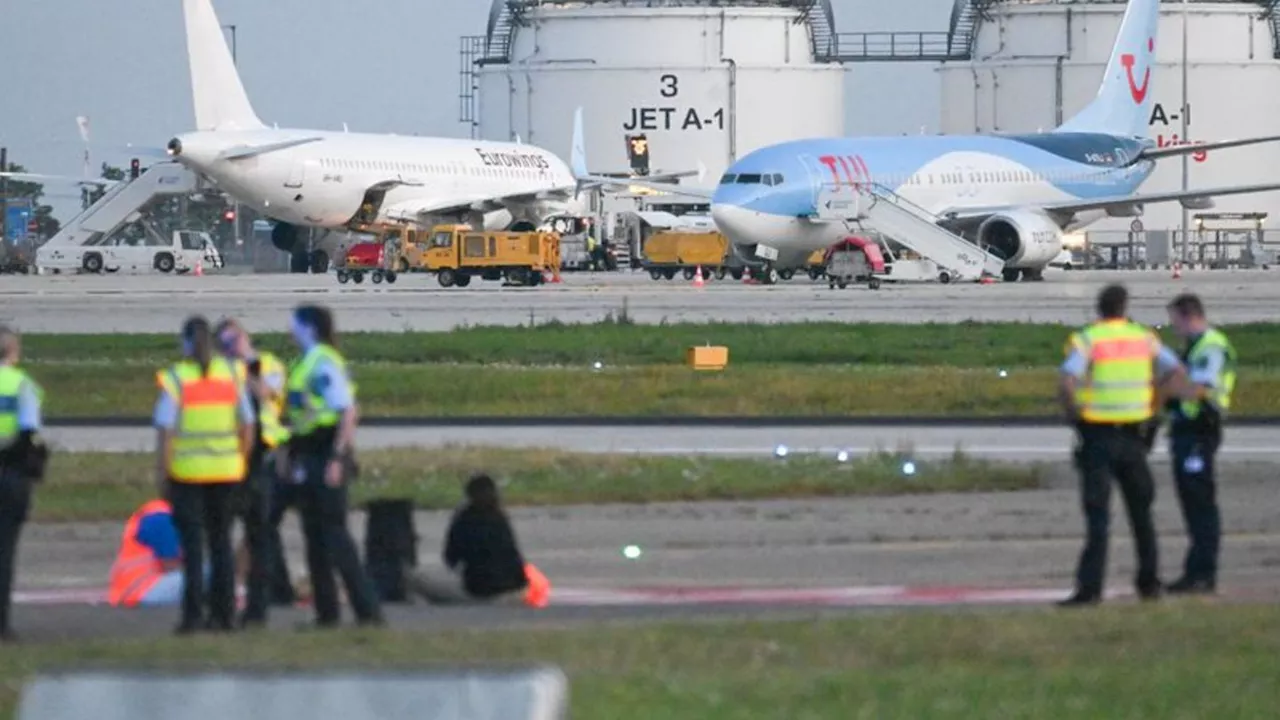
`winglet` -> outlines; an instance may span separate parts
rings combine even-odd
[[[589,177],[585,155],[585,142],[583,128],[583,107],[577,107],[574,112],[570,164],[570,168],[576,180],[575,199],[583,186],[585,179]]]

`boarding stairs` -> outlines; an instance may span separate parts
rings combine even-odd
[[[164,162],[147,167],[136,179],[115,184],[100,198],[69,221],[62,225],[58,233],[41,246],[40,251],[76,248],[98,244],[109,238],[124,226],[139,219],[141,210],[156,197],[168,195],[188,195],[197,189],[197,176],[177,162]]]
[[[979,281],[985,276],[1000,277],[1004,266],[1003,260],[941,226],[936,216],[886,187],[875,183],[843,183],[823,186],[818,192],[815,205],[816,211],[813,221],[842,223],[851,230],[878,232],[935,264],[941,269],[938,279],[945,283],[955,281]]]

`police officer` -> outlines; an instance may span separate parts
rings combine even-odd
[[[17,546],[21,529],[28,516],[32,481],[38,481],[43,473],[44,446],[37,436],[41,426],[41,389],[17,365],[20,358],[20,338],[16,332],[0,324],[0,643],[17,641],[11,626],[10,608]]]
[[[359,624],[380,625],[383,621],[380,603],[371,580],[362,566],[347,525],[349,481],[354,467],[354,439],[357,421],[354,391],[343,356],[336,350],[334,323],[329,309],[310,305],[298,307],[291,318],[291,333],[304,354],[292,368],[288,379],[286,415],[291,433],[287,459],[282,462],[281,473],[300,483],[300,500],[317,627],[336,627],[340,622],[335,570],[341,575]]]
[[[1221,529],[1219,510],[1216,502],[1215,455],[1222,441],[1224,416],[1228,409],[1236,378],[1237,355],[1234,348],[1222,332],[1209,326],[1201,300],[1195,294],[1181,294],[1168,305],[1170,323],[1186,344],[1182,357],[1188,369],[1189,379],[1197,391],[1195,399],[1170,402],[1170,437],[1174,476],[1190,543],[1185,559],[1183,576],[1166,588],[1172,594],[1210,594],[1215,592]]]
[[[187,634],[206,628],[222,631],[232,631],[234,611],[234,564],[231,533],[234,494],[244,478],[255,431],[253,409],[244,385],[238,381],[232,363],[214,352],[214,338],[207,319],[197,316],[186,321],[181,332],[184,359],[156,374],[160,390],[153,421],[159,431],[157,447],[157,481],[162,496],[169,500],[182,551],[184,578],[181,621],[176,633]],[[205,591],[203,538],[208,537],[210,575],[207,617],[204,612]]]
[[[1068,357],[1061,367],[1060,399],[1069,420],[1076,426],[1080,438],[1075,457],[1081,476],[1081,489],[1087,536],[1079,561],[1074,593],[1060,604],[1064,606],[1091,605],[1102,600],[1106,563],[1112,477],[1119,482],[1134,538],[1137,563],[1136,591],[1142,599],[1156,599],[1160,594],[1157,540],[1151,512],[1155,491],[1143,438],[1144,425],[1152,419],[1156,405],[1155,385],[1168,380],[1176,393],[1190,392],[1179,358],[1149,329],[1126,319],[1127,291],[1118,284],[1102,289],[1097,301],[1098,321],[1071,336],[1067,346]]]
[[[243,521],[250,560],[245,611],[241,618],[242,627],[260,627],[265,625],[269,599],[292,602],[292,590],[278,530],[280,524],[271,522],[271,505],[277,495],[274,457],[270,456],[289,436],[281,421],[286,381],[286,368],[275,355],[255,348],[248,333],[233,319],[223,319],[215,332],[222,351],[234,364],[238,377],[246,386],[257,420],[257,432],[248,461],[248,474],[238,493],[235,512]]]

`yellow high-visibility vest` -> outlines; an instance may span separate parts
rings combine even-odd
[[[1230,407],[1231,397],[1237,378],[1237,357],[1235,349],[1225,335],[1220,330],[1209,328],[1190,350],[1186,358],[1187,366],[1193,370],[1199,361],[1212,349],[1221,349],[1225,357],[1225,362],[1209,396],[1203,400],[1185,400],[1180,403],[1179,413],[1190,421],[1198,417],[1203,403],[1208,403],[1224,415]]]
[[[157,381],[162,390],[173,397],[179,409],[178,420],[173,439],[173,453],[168,470],[169,477],[175,482],[199,484],[241,482],[246,472],[246,458],[241,449],[239,438],[239,406],[242,389],[232,365],[223,358],[213,358],[206,374],[202,375],[199,365],[192,360],[184,360],[157,374]]]
[[[261,376],[264,380],[276,375],[280,380],[281,391],[272,391],[266,402],[260,402],[258,414],[259,430],[264,445],[269,448],[275,448],[289,439],[289,431],[282,422],[284,407],[284,394],[283,387],[287,377],[287,371],[284,365],[273,353],[261,352],[258,357],[261,366],[260,370]],[[243,383],[247,383],[248,375],[247,364],[241,360],[235,360],[236,377]]]
[[[1158,338],[1146,327],[1122,319],[1099,321],[1072,336],[1067,350],[1080,350],[1090,363],[1084,382],[1076,390],[1076,401],[1085,422],[1105,424],[1141,423],[1154,415],[1154,361],[1161,346]]]
[[[38,400],[42,395],[42,391],[26,373],[19,368],[7,365],[0,365],[0,448],[5,448],[15,441],[20,431],[18,410],[21,393],[28,382],[35,392]]]
[[[294,365],[290,373],[287,386],[286,416],[290,431],[295,437],[308,435],[318,429],[337,426],[341,416],[340,412],[326,406],[323,396],[314,392],[310,380],[320,360],[327,360],[335,364],[340,371],[346,372],[346,362],[337,350],[330,346],[319,343]],[[352,395],[356,387],[352,382]]]

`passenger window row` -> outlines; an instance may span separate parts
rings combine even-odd
[[[538,177],[547,171],[530,168],[500,167],[464,167],[457,163],[443,164],[424,164],[387,161],[376,161],[336,159],[320,159],[321,168],[339,170],[379,170],[392,172],[433,174],[442,175],[468,175],[481,177],[532,178]]]

